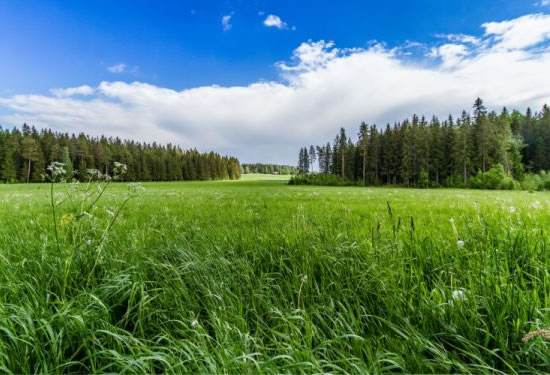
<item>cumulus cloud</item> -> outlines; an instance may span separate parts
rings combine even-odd
[[[457,44],[446,44],[441,46],[433,48],[430,54],[433,57],[440,57],[442,62],[441,65],[442,68],[453,68],[457,66],[468,54],[468,49],[465,45]]]
[[[58,88],[50,90],[53,95],[57,97],[68,97],[72,96],[79,95],[85,96],[94,94],[95,91],[94,88],[88,85],[82,85],[77,87],[63,88]]]
[[[485,29],[485,35],[494,37],[495,44],[495,48],[507,49],[512,50],[517,49],[521,49],[534,46],[542,42],[547,41],[550,37],[550,15],[540,14],[534,15],[527,15],[513,20],[501,22],[490,22],[482,25]]]
[[[549,6],[550,6],[550,0],[541,0],[537,2],[533,5],[542,7]]]
[[[283,29],[287,28],[287,24],[286,23],[282,21],[280,17],[276,15],[271,14],[266,17],[266,18],[263,23],[267,27],[274,27],[279,29]]]
[[[483,24],[484,33],[475,39],[462,37],[438,38],[426,56],[413,60],[404,57],[397,47],[389,48],[377,42],[366,48],[342,49],[327,41],[308,41],[297,47],[289,61],[276,64],[282,76],[280,81],[230,87],[208,86],[176,90],[139,82],[101,82],[86,98],[76,95],[91,91],[86,89],[59,91],[53,95],[16,95],[0,98],[0,106],[9,113],[0,119],[9,125],[27,123],[68,131],[119,136],[150,142],[170,142],[206,151],[213,150],[238,156],[242,161],[254,161],[295,163],[297,152],[302,145],[325,143],[333,138],[338,128],[345,125],[353,135],[361,121],[381,125],[408,117],[413,113],[445,117],[449,114],[458,115],[462,109],[468,110],[477,96],[484,98],[488,107],[497,110],[503,106],[524,110],[529,106],[537,110],[550,99],[550,36],[547,31],[550,26],[550,16],[532,15],[508,21]]]
[[[107,70],[112,73],[121,73],[125,71],[127,66],[123,63],[119,63],[121,64],[116,64],[112,66],[107,67]]]
[[[233,15],[229,14],[223,16],[221,21],[223,30],[226,31],[227,31],[231,30],[232,26],[231,22],[232,16]]]

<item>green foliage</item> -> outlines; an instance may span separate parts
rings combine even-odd
[[[512,190],[520,188],[520,185],[514,180],[505,172],[504,167],[500,164],[496,164],[488,171],[484,173],[481,171],[477,172],[479,173],[470,179],[470,188],[479,189],[485,189],[494,190],[498,189],[503,190]]]
[[[288,186],[282,181],[247,181],[231,182],[145,183],[141,195],[127,202],[106,236],[102,235],[128,194],[127,183],[111,183],[91,210],[92,194],[98,192],[95,181],[87,191],[84,183],[54,185],[60,252],[54,237],[48,184],[0,185],[0,213],[0,238],[2,245],[0,281],[0,365],[3,373],[206,373],[210,374],[273,373],[504,373],[541,374],[550,372],[550,344],[541,337],[522,342],[527,333],[549,327],[550,261],[546,250],[550,247],[549,193],[469,190],[411,190],[391,188]]]
[[[542,171],[537,174],[526,174],[522,181],[521,180],[521,185],[522,189],[532,191],[550,191],[550,173],[546,171]]]
[[[503,184],[507,189],[518,187],[512,180],[521,181],[526,171],[537,173],[542,170],[550,170],[550,110],[546,105],[541,112],[533,115],[529,109],[524,116],[516,111],[509,113],[505,107],[500,113],[488,112],[482,100],[478,98],[474,104],[472,116],[465,111],[456,122],[451,116],[441,123],[435,116],[429,122],[426,118],[415,115],[393,126],[387,125],[384,131],[379,131],[376,125],[360,124],[357,141],[353,141],[342,127],[331,145],[310,147],[309,155],[306,146],[300,150],[299,165],[304,174],[312,170],[309,161],[317,159],[319,163],[319,171],[340,176],[343,180],[358,180],[364,185],[399,185],[409,187],[457,187],[478,186],[480,177],[474,177],[478,171],[485,173],[500,163],[509,177]]]
[[[421,187],[425,188],[429,187],[430,182],[429,180],[429,176],[426,170],[423,169],[420,171],[418,184],[420,188]]]
[[[347,179],[341,177],[337,175],[326,173],[314,173],[310,174],[304,174],[292,176],[288,182],[289,185],[307,185],[330,186],[360,186],[359,182],[355,180]]]
[[[74,172],[71,158],[70,157],[69,150],[67,146],[64,146],[62,150],[61,163],[63,163],[64,167],[68,176],[73,176]]]
[[[242,164],[242,169],[244,174],[272,174],[289,175],[293,175],[298,173],[298,168],[294,167],[295,166],[284,165],[268,164],[256,163],[254,164]]]
[[[194,149],[185,150],[173,145],[143,144],[128,140],[123,141],[118,138],[92,138],[82,133],[77,136],[54,132],[45,129],[39,132],[34,127],[30,127],[25,124],[21,129],[5,130],[0,129],[0,182],[40,182],[46,173],[46,166],[53,162],[62,162],[70,173],[79,181],[87,181],[87,170],[96,169],[105,174],[109,174],[112,161],[119,160],[128,166],[128,173],[124,176],[125,181],[160,181],[240,179],[241,167],[239,161],[233,157],[222,156],[213,152],[201,153]]]

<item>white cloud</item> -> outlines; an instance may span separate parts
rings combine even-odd
[[[451,42],[456,42],[460,43],[477,45],[481,42],[480,41],[477,37],[469,35],[463,34],[437,34],[436,36],[440,38],[446,39]]]
[[[280,17],[276,15],[271,14],[266,17],[266,18],[263,23],[267,27],[275,27],[279,29],[284,29],[288,26],[287,25],[286,23],[282,21]]]
[[[213,150],[238,156],[242,161],[255,161],[295,163],[297,151],[304,145],[325,143],[332,139],[340,126],[346,126],[353,135],[361,121],[385,126],[386,122],[404,119],[414,113],[444,117],[451,113],[458,116],[462,109],[469,110],[476,96],[482,97],[489,108],[498,110],[503,106],[525,110],[528,105],[537,110],[550,99],[550,46],[550,35],[544,32],[550,25],[550,16],[532,15],[508,21],[484,24],[486,32],[476,44],[466,38],[448,38],[432,48],[431,56],[412,61],[398,53],[399,47],[389,48],[378,42],[365,49],[337,49],[333,42],[309,41],[301,44],[295,51],[290,61],[277,64],[284,79],[280,82],[264,82],[232,87],[204,86],[180,91],[139,82],[101,82],[86,99],[75,95],[91,90],[70,88],[50,95],[13,95],[0,98],[0,107],[9,113],[0,119],[10,125],[26,123],[72,132],[85,131],[89,133],[124,137],[144,141],[170,142],[206,151]],[[531,36],[518,37],[519,30],[529,32]],[[531,29],[534,21],[538,28]]]
[[[436,57],[440,57],[442,61],[441,68],[455,68],[466,57],[468,53],[468,49],[465,45],[459,44],[445,44],[438,47],[434,47],[431,51],[429,56]]]
[[[127,66],[123,63],[119,63],[121,64],[116,64],[112,66],[107,67],[107,70],[112,73],[120,73],[124,72]]]
[[[81,95],[85,96],[94,94],[95,90],[91,86],[87,85],[82,85],[78,87],[62,88],[58,88],[50,90],[52,94],[56,96],[57,97],[68,97],[77,95]]]
[[[482,25],[485,29],[485,35],[494,37],[495,44],[495,48],[507,49],[511,50],[516,49],[520,49],[534,46],[550,38],[550,15],[540,14],[528,15],[508,21],[498,22],[490,22]]]
[[[550,6],[550,0],[541,0],[537,2],[533,5],[541,7]]]
[[[228,31],[231,30],[232,26],[231,21],[232,15],[230,14],[223,16],[221,21],[222,25],[224,31]]]

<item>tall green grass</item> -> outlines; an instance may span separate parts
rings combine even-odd
[[[59,204],[56,217],[60,242],[55,241],[49,191],[46,185],[0,186],[0,371],[11,373],[123,372],[212,373],[314,373],[318,372],[359,373],[405,372],[412,373],[550,373],[550,342],[538,337],[523,344],[522,338],[533,330],[550,327],[550,235],[550,194],[544,193],[289,186],[283,181],[245,181],[233,182],[175,183],[144,184],[145,191],[130,198],[103,239],[115,211],[129,197],[126,184],[111,184],[89,215],[78,218],[78,202],[88,199],[80,186],[73,200]],[[55,186],[55,201],[62,201],[71,185]]]

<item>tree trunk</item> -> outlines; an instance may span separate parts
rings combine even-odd
[[[342,168],[341,175],[343,179],[345,176],[345,158],[344,151],[342,151],[342,162],[341,166]]]
[[[31,161],[29,158],[28,163],[28,168],[27,179],[27,183],[31,182],[30,181],[31,164]]]
[[[363,186],[367,185],[366,184],[366,146],[363,151],[363,164],[362,168]]]

